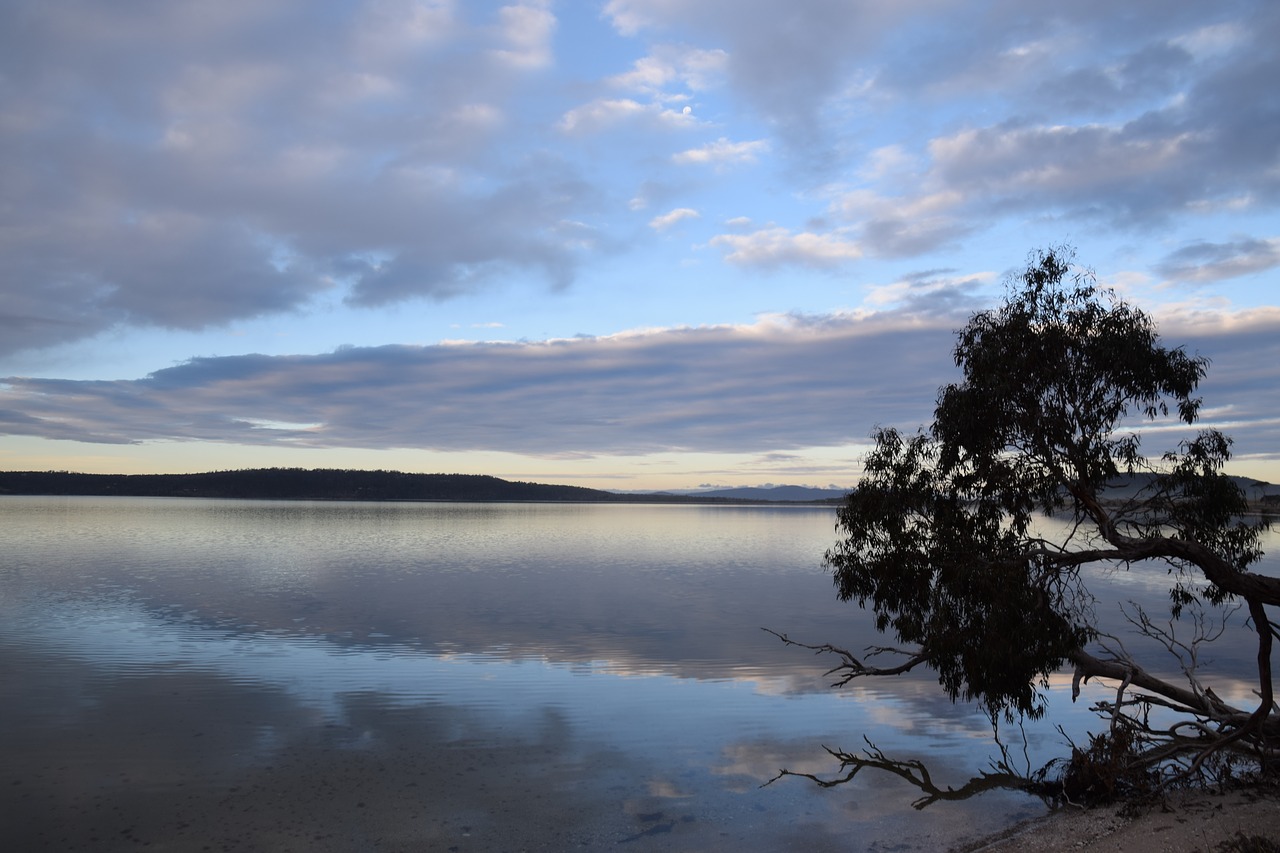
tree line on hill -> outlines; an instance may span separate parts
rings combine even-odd
[[[0,495],[51,495],[218,498],[291,500],[504,502],[509,501],[643,503],[765,503],[771,501],[679,494],[622,494],[576,486],[509,481],[485,475],[408,473],[382,470],[269,468],[182,474],[93,474],[62,471],[34,471],[0,472]]]
[[[619,497],[604,491],[572,486],[505,481],[492,476],[453,474],[422,474],[380,470],[269,468],[185,474],[92,474],[58,471],[32,472],[0,472],[0,494],[177,497],[390,501],[615,501]]]

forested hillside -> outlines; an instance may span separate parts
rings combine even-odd
[[[273,468],[188,474],[88,474],[68,472],[0,472],[0,494],[23,495],[163,496],[226,498],[341,500],[539,501],[618,501],[620,497],[608,492],[578,487],[506,481],[492,476],[452,474],[424,474],[381,471],[326,469]]]

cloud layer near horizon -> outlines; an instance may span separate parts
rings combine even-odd
[[[958,378],[949,355],[962,314],[897,311],[863,316],[780,317],[745,327],[686,328],[538,343],[486,343],[348,348],[322,355],[201,357],[137,380],[83,381],[8,378],[0,391],[0,433],[103,443],[173,440],[311,447],[412,448],[453,451],[494,450],[544,457],[642,454],[666,451],[764,452],[859,443],[878,425],[913,426],[928,421],[938,386]],[[1206,425],[1221,425],[1235,437],[1238,455],[1269,455],[1280,442],[1280,424],[1271,408],[1280,362],[1279,309],[1236,316],[1193,314],[1168,319],[1166,338],[1214,360],[1204,390]],[[1176,444],[1176,437],[1147,442],[1150,453]]]

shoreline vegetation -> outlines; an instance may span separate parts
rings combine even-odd
[[[844,497],[821,497],[810,500],[772,496],[769,489],[760,489],[761,498],[726,496],[714,492],[693,494],[655,493],[618,493],[584,487],[511,481],[485,475],[407,473],[384,470],[269,468],[185,474],[93,474],[62,471],[0,471],[0,495],[178,497],[276,500],[470,502],[556,502],[706,504],[758,505],[762,504],[839,505]]]

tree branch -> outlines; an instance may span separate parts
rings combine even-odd
[[[765,631],[780,639],[784,644],[813,650],[817,654],[832,653],[843,661],[823,674],[827,676],[837,673],[843,673],[832,686],[837,687],[845,686],[855,678],[865,676],[889,676],[903,674],[928,661],[930,656],[922,652],[913,652],[885,647],[869,647],[868,652],[872,655],[887,653],[904,655],[908,657],[903,663],[890,667],[877,667],[868,665],[852,653],[846,650],[830,644],[813,645],[791,640],[787,635],[779,633],[768,628],[761,628]]]
[[[825,747],[826,751],[840,762],[840,769],[847,772],[842,776],[825,779],[812,774],[783,769],[760,787],[766,787],[781,778],[789,776],[807,779],[827,789],[851,782],[862,770],[871,769],[891,773],[920,790],[925,795],[913,801],[912,806],[919,811],[939,801],[956,801],[965,800],[988,791],[1000,789],[1025,791],[1052,801],[1058,797],[1061,786],[1044,781],[1045,770],[1030,774],[1017,773],[1003,763],[996,765],[996,772],[983,771],[958,788],[943,787],[935,783],[926,765],[918,760],[892,760],[864,736],[867,749],[860,755]]]

